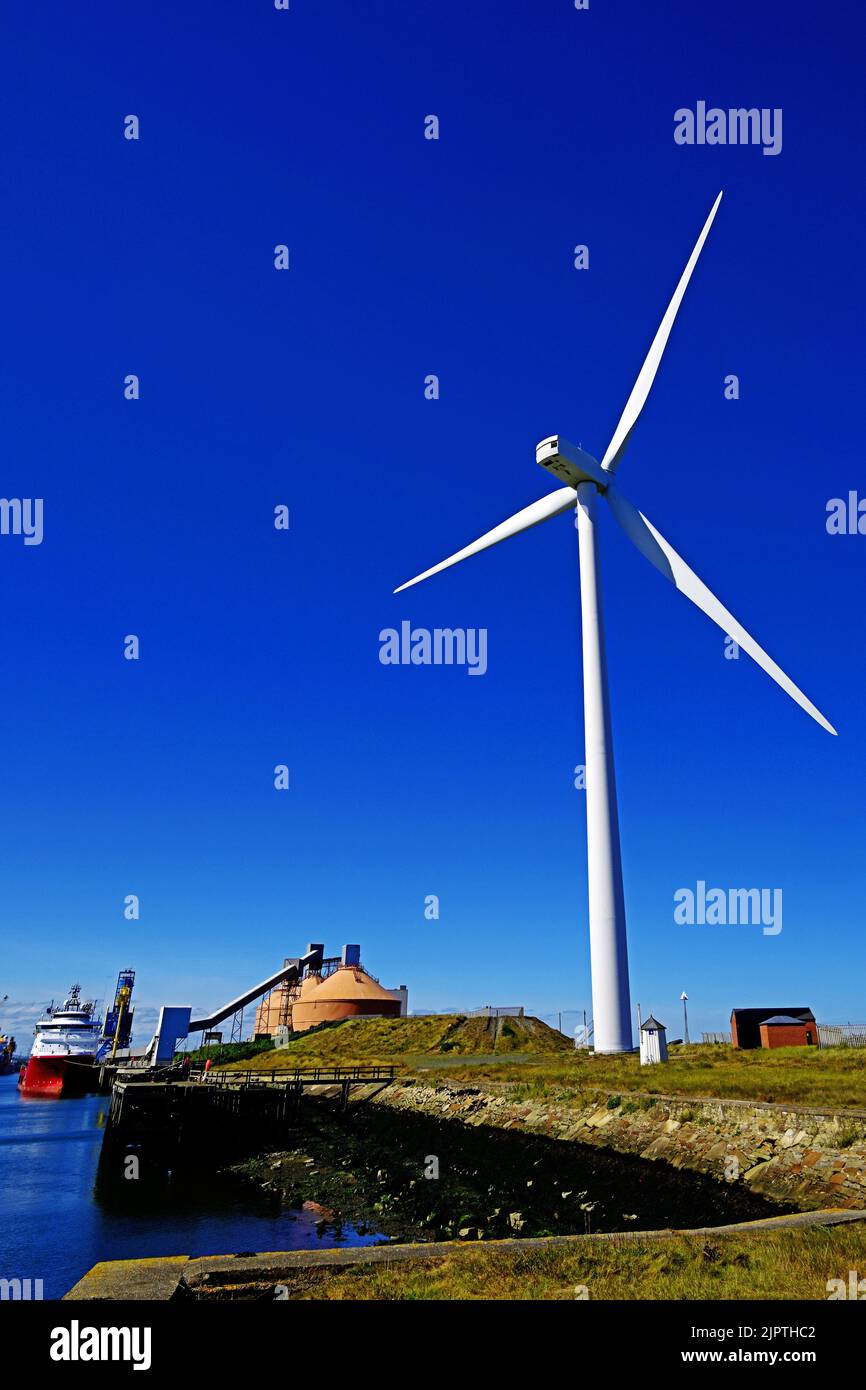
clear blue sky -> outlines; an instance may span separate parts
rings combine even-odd
[[[518,1002],[537,1012],[590,1007],[583,797],[571,784],[582,750],[576,533],[566,515],[396,598],[392,589],[552,487],[533,459],[536,440],[559,430],[600,456],[716,191],[726,194],[620,474],[621,485],[840,730],[832,740],[747,659],[725,661],[723,635],[660,578],[604,516],[604,581],[634,999],[675,1028],[681,989],[689,991],[693,1029],[725,1027],[732,1005],[811,1005],[824,1020],[864,1019],[864,536],[827,536],[826,501],[866,487],[862,457],[864,136],[858,8],[737,0],[720,7],[593,0],[587,13],[562,0],[406,3],[223,3],[10,4],[2,19],[3,496],[45,498],[44,544],[0,535],[3,763],[0,778],[2,980],[19,1028],[74,979],[101,994],[122,965],[137,968],[139,1004],[217,1004],[314,940],[362,942],[365,963],[387,984],[408,983],[415,1009]],[[406,618],[416,625],[487,628],[489,671],[381,666],[378,632]],[[783,150],[675,145],[673,111],[697,103],[783,108]],[[784,931],[674,924],[673,893],[702,879],[712,886],[782,888]],[[141,636],[141,660],[122,659],[124,634]],[[141,921],[123,920],[125,894],[140,894]],[[125,374],[141,375],[141,400],[123,400]],[[273,531],[275,504],[290,506],[290,532]],[[275,244],[289,244],[291,270],[273,269]],[[275,764],[291,767],[290,791],[273,789]],[[725,374],[740,376],[741,400],[724,400]],[[576,243],[590,246],[590,270],[572,268]],[[141,117],[140,141],[122,138],[127,114]],[[441,399],[424,400],[426,374],[441,376]],[[422,138],[429,113],[440,116],[440,141]],[[424,920],[427,894],[440,895],[440,920]]]

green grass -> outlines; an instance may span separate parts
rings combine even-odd
[[[329,1064],[352,1065],[385,1061],[408,1065],[426,1057],[432,1060],[456,1060],[480,1054],[487,1056],[495,1065],[499,1058],[534,1056],[572,1056],[573,1049],[569,1038],[534,1018],[492,1020],[455,1015],[438,1015],[422,1017],[350,1019],[302,1033],[267,1058],[266,1067],[281,1069]],[[239,1062],[240,1067],[256,1067],[255,1058]]]
[[[658,1095],[751,1099],[821,1108],[866,1108],[866,1050],[849,1048],[801,1048],[743,1051],[717,1045],[672,1048],[668,1064],[643,1069],[635,1055],[598,1056],[576,1053],[566,1057],[532,1059],[513,1065],[506,1059],[494,1066],[468,1063],[449,1068],[448,1077],[456,1081],[503,1087],[518,1098],[585,1104],[607,1093],[622,1096],[630,1092]]]
[[[719,1044],[672,1048],[668,1064],[642,1069],[637,1055],[597,1056],[573,1050],[568,1039],[535,1019],[507,1020],[513,1029],[496,1037],[490,1021],[457,1015],[398,1019],[352,1019],[323,1031],[301,1035],[288,1047],[268,1055],[266,1066],[293,1068],[320,1065],[394,1063],[400,1073],[503,1089],[515,1099],[582,1105],[609,1094],[625,1097],[630,1094],[751,1099],[823,1108],[866,1108],[866,1048],[800,1048],[740,1051]],[[257,1065],[254,1059],[237,1064],[243,1068]]]
[[[589,1242],[584,1246],[558,1246],[545,1249],[505,1250],[490,1246],[460,1246],[441,1258],[287,1272],[280,1276],[292,1299],[341,1300],[573,1300],[581,1296],[594,1300],[820,1300],[828,1298],[827,1280],[848,1278],[849,1269],[866,1269],[866,1228],[859,1224],[801,1230],[622,1241]]]

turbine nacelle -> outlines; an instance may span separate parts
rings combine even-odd
[[[610,475],[604,471],[596,459],[560,435],[555,435],[542,440],[536,447],[536,461],[563,483],[576,489],[581,482],[593,481],[602,493],[609,485]]]
[[[712,207],[651,344],[612,437],[600,463],[587,452],[558,435],[547,436],[536,446],[536,459],[560,484],[557,490],[532,503],[452,555],[395,589],[397,593],[548,519],[575,509],[580,484],[591,482],[609,505],[616,521],[639,551],[681,592],[743,649],[784,691],[827,731],[835,735],[835,729],[713,594],[645,516],[621,492],[613,480],[633,430],[647,400],[678,310],[721,201],[720,192]]]

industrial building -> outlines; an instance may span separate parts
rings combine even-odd
[[[395,1017],[408,1013],[408,989],[404,984],[393,990],[384,989],[361,965],[359,945],[345,945],[339,957],[325,957],[322,943],[310,943],[302,956],[286,958],[281,968],[209,1013],[196,1015],[190,1005],[162,1006],[155,1033],[144,1055],[152,1067],[171,1062],[181,1040],[200,1032],[203,1041],[222,1042],[222,1032],[215,1031],[218,1024],[231,1018],[230,1042],[241,1042],[244,1037],[244,1009],[255,1000],[262,1001],[256,1012],[255,1037],[287,1039],[292,1032],[310,1028],[317,1022],[334,1021],[359,1015]]]
[[[271,1037],[278,1041],[320,1023],[361,1016],[398,1017],[408,1013],[408,989],[404,984],[395,989],[387,989],[361,965],[360,945],[343,946],[340,957],[323,958],[320,965],[305,972],[301,978],[282,982],[263,999],[256,1012],[254,1037]]]
[[[821,1045],[814,1013],[808,1008],[777,1008],[757,1008],[733,1009],[731,1016],[731,1038],[734,1049],[766,1048]]]

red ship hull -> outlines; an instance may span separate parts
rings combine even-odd
[[[50,1097],[83,1096],[95,1085],[95,1073],[92,1064],[95,1058],[77,1054],[74,1060],[59,1056],[31,1057],[21,1070],[18,1084],[23,1095]]]

